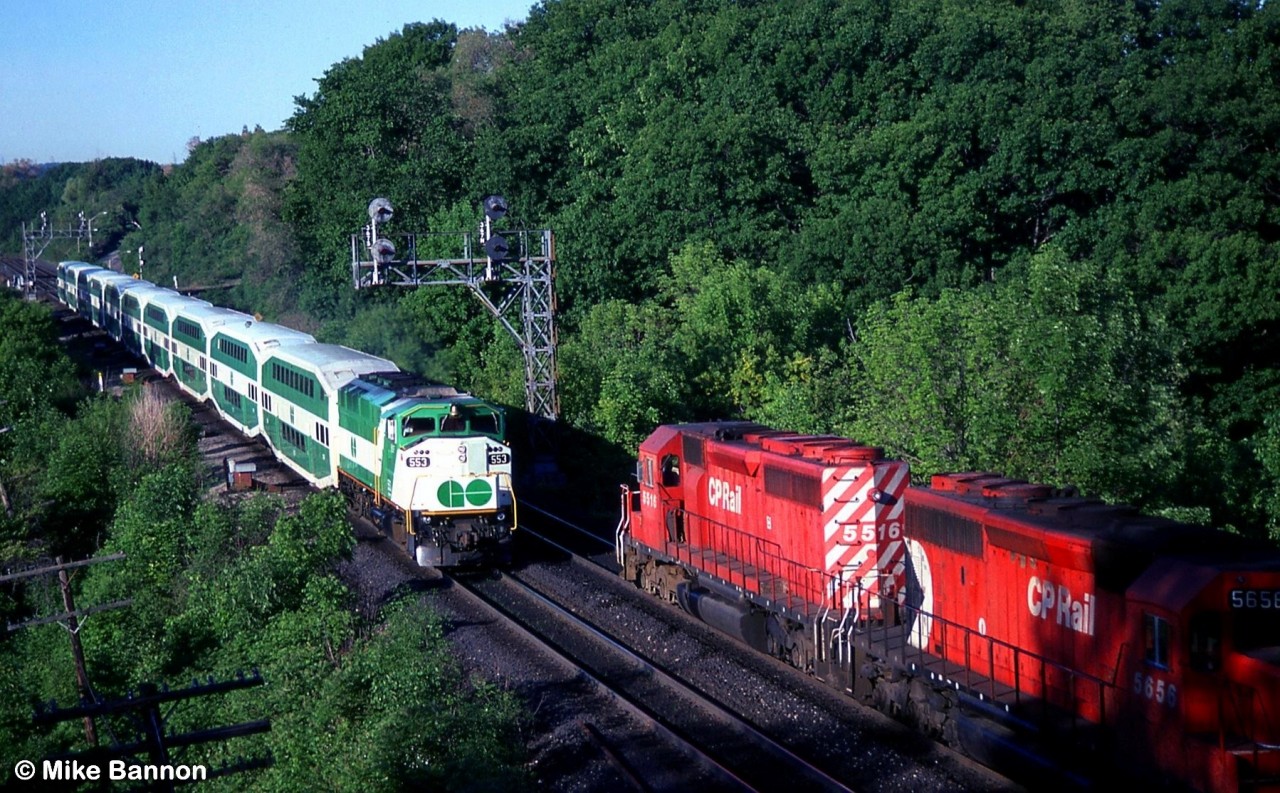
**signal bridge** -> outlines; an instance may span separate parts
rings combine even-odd
[[[87,240],[91,251],[93,243],[93,225],[96,220],[109,213],[102,211],[95,215],[88,215],[83,211],[79,212],[75,220],[66,221],[66,226],[62,227],[50,222],[46,212],[41,211],[39,225],[23,222],[21,227],[24,245],[25,270],[24,289],[27,300],[35,300],[36,264],[50,243],[58,239],[76,239],[78,252],[80,240]]]
[[[507,215],[507,202],[500,196],[489,196],[483,202],[484,220],[476,231],[397,234],[401,249],[383,231],[393,216],[392,206],[386,198],[373,199],[368,208],[370,222],[359,233],[351,235],[352,277],[354,289],[387,285],[405,287],[459,285],[467,287],[514,338],[522,351],[525,367],[526,409],[535,416],[553,421],[559,416],[559,405],[556,384],[556,347],[554,279],[554,238],[551,229],[496,231],[493,225]],[[431,258],[436,251],[460,252],[460,258]]]

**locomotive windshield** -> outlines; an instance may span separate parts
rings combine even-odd
[[[404,422],[403,434],[405,438],[415,437],[421,435],[434,434],[436,430],[436,418],[432,416],[417,415],[406,418]]]
[[[423,437],[457,436],[480,434],[501,438],[502,428],[501,416],[497,411],[481,404],[469,406],[451,404],[445,410],[439,405],[423,405],[411,408],[412,412],[401,419],[400,429],[403,441],[415,442]]]
[[[491,411],[487,410],[481,410],[472,412],[470,425],[473,432],[485,434],[497,435],[499,432],[497,415]]]
[[[481,406],[463,408],[457,405],[452,405],[449,411],[443,418],[441,422],[441,435],[483,434],[496,436],[500,434],[500,423],[497,414],[489,408]]]

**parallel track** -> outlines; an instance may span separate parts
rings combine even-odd
[[[39,259],[36,263],[36,292],[39,299],[56,299],[56,264]],[[10,256],[0,256],[0,286],[8,283],[16,285],[19,278],[25,278],[26,270],[25,258]]]
[[[847,787],[753,727],[727,707],[686,684],[613,638],[604,628],[571,611],[522,580],[510,575],[500,579],[454,577],[455,581],[581,670],[583,674],[609,690],[620,706],[641,715],[683,752],[694,756],[728,789],[764,791],[792,785],[808,790],[849,791]]]
[[[732,672],[716,675],[703,674],[706,664],[689,665],[689,646],[674,653],[627,626],[625,620],[613,616],[621,599],[616,591],[598,598],[588,595],[583,603],[568,601],[567,608],[601,612],[598,603],[608,609],[597,619],[610,620],[628,637],[653,666],[693,687],[724,699],[724,709],[734,711],[744,723],[754,722],[763,731],[794,748],[798,761],[828,778],[837,777],[849,786],[881,788],[884,781],[875,761],[868,762],[836,750],[820,738],[815,742],[810,731],[794,731],[795,723],[784,714],[811,701],[796,688],[796,700],[784,692],[782,700],[764,699],[776,703],[776,709],[759,707],[759,694],[744,696],[744,683],[725,688],[723,681],[737,674],[757,675],[738,660],[743,652],[757,659],[759,667],[776,667],[761,679],[778,681],[765,685],[764,691],[792,688],[785,678],[804,675],[782,662],[744,647],[680,612],[669,617],[658,617],[651,632],[690,630],[679,625],[692,621],[717,638],[724,650],[705,645],[691,657]],[[861,706],[833,691],[828,695],[845,703],[817,716],[813,724],[838,724],[860,738],[853,743],[859,747],[855,753],[867,752],[880,755],[888,765],[917,778],[911,789],[949,790],[953,787],[998,790],[1015,788],[1011,781],[893,722],[894,729],[878,729],[874,720],[886,718],[878,712]],[[613,578],[619,574],[614,539],[582,527],[526,500],[522,505],[536,519],[524,521],[520,533],[551,551],[561,562],[527,569],[555,588],[564,586],[546,578],[545,572],[562,567],[567,571],[551,573],[558,579],[590,582],[602,573]],[[660,602],[627,586],[622,589],[643,603]],[[753,693],[761,690],[753,683],[749,688]],[[801,780],[798,774],[787,779]],[[668,624],[664,630],[656,622]],[[905,771],[913,768],[931,771]],[[578,573],[566,572],[577,567]]]

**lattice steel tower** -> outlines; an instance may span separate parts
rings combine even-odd
[[[381,285],[412,287],[440,285],[464,285],[472,291],[514,338],[522,351],[525,368],[526,409],[533,415],[553,421],[558,418],[554,276],[554,239],[551,229],[495,231],[494,224],[507,214],[507,204],[501,196],[489,196],[483,202],[484,220],[476,231],[395,234],[403,246],[403,255],[397,256],[397,245],[381,231],[394,215],[390,202],[383,198],[373,199],[368,208],[370,222],[350,238],[353,286],[358,289]],[[419,258],[443,247],[462,254],[461,258]]]
[[[22,224],[22,232],[24,247],[25,273],[24,294],[28,300],[36,300],[35,287],[36,263],[53,240],[58,239],[77,239],[77,251],[81,239],[87,240],[91,251],[93,243],[93,222],[107,213],[103,211],[95,215],[88,215],[82,211],[78,213],[76,220],[68,221],[65,228],[52,226],[46,213],[42,211],[38,228],[35,222]]]

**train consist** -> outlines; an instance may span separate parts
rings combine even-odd
[[[249,437],[261,437],[280,461],[318,487],[337,486],[358,510],[403,544],[420,566],[440,566],[500,562],[510,557],[511,537],[516,525],[516,503],[512,482],[513,454],[506,438],[506,417],[499,407],[446,386],[424,382],[404,372],[390,361],[337,345],[319,343],[311,336],[80,261],[62,263],[57,268],[58,299],[131,350],[193,397],[211,401],[223,418]]]
[[[1066,775],[1039,775],[1040,784],[1096,774],[1095,762],[1141,770],[1143,780],[1212,791],[1280,790],[1280,552],[1219,531],[1157,519],[1050,488],[983,473],[935,475],[930,487],[909,487],[907,464],[843,438],[789,434],[748,422],[661,426],[639,447],[638,488],[625,487],[616,547],[623,576],[719,628],[979,757],[1007,768],[1010,753],[1026,767],[1063,769]]]

